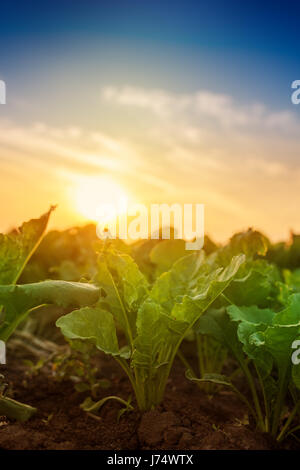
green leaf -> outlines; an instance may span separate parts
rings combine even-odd
[[[298,294],[292,294],[289,298],[288,303],[286,308],[276,314],[273,319],[273,325],[285,325],[286,327],[295,326],[300,326],[300,293]]]
[[[99,289],[95,286],[89,284],[79,283],[71,283],[64,281],[43,281],[43,282],[32,284],[0,286],[0,304],[4,306],[4,310],[1,314],[2,319],[0,323],[0,339],[6,341],[20,323],[29,313],[32,308],[45,304],[54,304],[61,307],[79,307],[96,303],[99,297]]]
[[[39,244],[47,226],[50,215],[55,208],[51,206],[50,210],[38,219],[33,219],[28,222],[25,222],[20,228],[13,231],[9,235],[0,234],[0,284],[2,285],[15,284],[22,272],[26,264]]]
[[[154,284],[150,294],[150,297],[156,302],[168,313],[170,313],[175,303],[181,299],[185,294],[195,292],[198,277],[200,273],[200,267],[202,270],[202,275],[203,277],[209,273],[210,267],[205,262],[205,253],[201,251],[198,253],[188,255],[175,262],[170,270],[159,277]]]
[[[291,345],[300,330],[300,294],[290,295],[288,306],[280,312],[276,313],[269,309],[261,309],[255,306],[249,307],[245,307],[229,306],[227,310],[232,320],[240,322],[238,329],[238,336],[244,347],[244,350],[249,357],[256,361],[260,368],[270,373],[272,363],[270,355],[274,358],[279,369],[280,374],[284,374],[289,366],[291,359]]]
[[[118,324],[124,332],[130,344],[132,343],[136,327],[136,315],[139,308],[148,293],[148,283],[136,264],[129,255],[115,252],[110,250],[99,256],[98,267],[98,273],[95,279],[96,283],[100,286],[104,293],[98,304],[104,308],[108,308],[115,318]]]
[[[242,363],[244,359],[243,349],[242,345],[237,336],[237,325],[231,321],[225,309],[209,309],[198,321],[195,329],[197,333],[211,336],[228,349],[238,361],[240,363]]]
[[[174,336],[171,327],[172,321],[165,313],[159,304],[148,298],[143,304],[138,311],[137,322],[137,336],[134,343],[135,348],[133,354],[132,365],[138,369],[143,381],[147,378],[153,381],[157,374],[157,370],[168,363],[170,348],[173,338],[173,344],[177,339],[177,335]]]
[[[171,268],[175,261],[187,255],[185,246],[186,242],[183,240],[178,239],[176,240],[164,240],[154,246],[150,253],[150,261],[156,265],[156,272],[158,276]]]
[[[300,332],[300,294],[293,294],[290,297],[288,306],[284,309],[273,316],[272,325],[268,326],[264,331],[260,331],[251,335],[250,340],[255,347],[262,348],[269,352],[276,361],[280,377],[282,377],[290,373],[291,363],[291,349],[293,341],[295,340]]]
[[[254,344],[252,335],[258,332],[266,330],[267,326],[272,324],[272,321],[275,314],[271,309],[261,309],[256,306],[246,307],[238,307],[233,305],[227,308],[227,311],[231,319],[236,322],[240,322],[237,329],[237,337],[243,345],[243,349],[247,356],[252,359],[264,374],[264,376],[271,372],[273,362],[269,352],[262,350],[258,350],[256,344]]]
[[[264,260],[255,260],[249,261],[240,269],[239,277],[234,280],[226,290],[225,294],[230,299],[233,304],[247,306],[256,305],[262,307],[266,307],[270,305],[270,299],[274,299],[274,303],[279,292],[278,283],[280,280],[280,274],[278,268]]]
[[[245,259],[245,255],[240,255],[232,258],[231,262],[225,269],[219,268],[215,269],[209,274],[204,274],[205,270],[201,269],[195,285],[191,291],[183,296],[180,303],[177,303],[172,310],[171,316],[177,320],[186,322],[193,325],[200,315],[199,312],[203,313],[214,301],[228,286],[232,281],[234,277],[238,272]]]
[[[299,268],[293,271],[287,270],[283,270],[283,274],[285,282],[289,288],[296,293],[296,292],[300,292],[300,270]]]
[[[123,399],[119,397],[115,396],[108,396],[95,403],[90,397],[87,397],[83,403],[79,406],[84,410],[90,413],[97,413],[107,402],[112,400],[117,402],[123,405],[125,405],[125,409],[122,409],[123,413],[119,414],[118,415],[118,422],[124,412],[133,410],[133,406],[129,403],[131,403],[131,397],[126,401]]]
[[[58,319],[56,324],[61,330],[63,335],[70,340],[77,340],[89,343],[93,345],[98,349],[113,356],[118,356],[121,354],[119,348],[114,320],[111,313],[98,307],[94,308],[89,307],[85,307],[79,310],[76,310]],[[129,357],[126,354],[125,357]]]
[[[194,377],[191,371],[187,370],[185,376],[190,380],[196,382],[210,382],[218,385],[222,385],[232,387],[232,383],[230,379],[224,375],[220,374],[211,373],[209,374],[205,374],[202,378],[198,378]]]
[[[270,244],[269,240],[265,236],[259,232],[249,229],[248,231],[235,234],[230,240],[230,242],[224,247],[219,249],[216,254],[219,262],[225,265],[230,261],[232,257],[238,255],[242,253],[246,255],[247,259],[252,259],[256,255],[265,255],[267,251]]]
[[[255,305],[248,307],[240,307],[233,305],[227,308],[230,318],[234,321],[243,321],[251,323],[258,324],[271,325],[275,314],[272,310],[268,309],[263,309],[259,308]]]
[[[7,397],[0,396],[0,415],[6,416],[10,419],[14,419],[21,422],[25,422],[31,418],[37,411],[37,409],[28,405],[19,402]]]

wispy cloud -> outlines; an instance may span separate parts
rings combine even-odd
[[[258,103],[243,105],[237,104],[231,96],[224,94],[216,93],[206,90],[201,90],[188,94],[177,94],[158,89],[147,89],[127,86],[119,87],[108,86],[103,88],[101,94],[102,98],[107,101],[119,104],[125,106],[133,106],[150,110],[162,118],[178,117],[178,113],[182,116],[189,116],[192,120],[198,118],[212,118],[214,125],[219,124],[225,128],[255,128],[263,126],[264,129],[279,129],[283,132],[299,132],[300,128],[300,120],[297,114],[286,110],[274,112],[270,110],[262,103]]]
[[[56,202],[56,195],[80,175],[106,174],[125,185],[137,200],[144,202],[200,202],[206,204],[206,229],[217,238],[225,238],[234,231],[252,225],[260,227],[276,237],[284,236],[290,227],[300,231],[300,222],[298,217],[300,169],[299,159],[300,149],[300,117],[295,113],[284,110],[271,110],[262,103],[242,104],[236,102],[231,96],[200,90],[193,93],[171,93],[165,90],[110,86],[102,89],[99,110],[100,114],[103,103],[110,112],[110,124],[91,129],[80,126],[57,127],[41,122],[28,125],[21,125],[4,120],[0,121],[0,169],[6,193],[14,177],[18,182],[17,190],[22,186],[18,183],[26,181],[29,189],[33,183],[38,191],[45,191],[50,204]],[[36,197],[32,191],[32,201]]]
[[[234,226],[258,225],[278,235],[293,225],[295,229],[300,229],[300,222],[294,208],[295,200],[300,203],[299,191],[300,173],[299,155],[300,151],[300,118],[297,113],[286,110],[271,110],[262,103],[238,104],[231,96],[202,90],[191,93],[178,94],[164,90],[139,88],[127,86],[119,87],[110,86],[102,89],[101,98],[118,109],[131,108],[147,117],[145,126],[139,133],[144,132],[144,138],[157,151],[162,172],[168,182],[173,182],[177,194],[187,199],[191,194],[207,203],[207,210],[215,220],[211,225],[221,230],[216,221],[216,214],[223,219],[223,225],[230,223]],[[287,213],[290,219],[287,226]]]
[[[168,186],[159,175],[149,173],[146,162],[135,148],[134,143],[130,144],[124,139],[117,139],[106,133],[98,130],[86,130],[74,127],[56,128],[43,123],[37,123],[27,126],[18,126],[11,122],[3,121],[0,125],[0,163],[2,174],[6,171],[23,174],[26,178],[26,167],[31,172],[47,174],[47,178],[64,179],[72,179],[72,175],[85,174],[114,174],[118,177],[136,178],[138,173],[140,181],[151,185],[157,188],[162,188]]]

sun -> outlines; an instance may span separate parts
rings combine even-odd
[[[81,177],[78,182],[75,183],[73,190],[73,198],[77,212],[86,219],[92,221],[99,221],[100,218],[103,218],[103,206],[105,206],[106,218],[109,219],[126,212],[128,200],[128,195],[120,185],[108,177],[101,176],[93,177]]]

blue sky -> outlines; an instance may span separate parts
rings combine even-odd
[[[291,104],[291,82],[300,78],[299,43],[300,3],[294,2],[183,1],[131,0],[17,2],[12,0],[1,5],[0,26],[0,76],[7,84],[7,105],[0,107],[0,167],[5,183],[0,190],[9,202],[9,210],[0,208],[0,229],[16,223],[25,215],[42,210],[47,201],[61,204],[55,220],[58,226],[72,223],[76,218],[68,206],[66,194],[69,183],[96,170],[133,191],[135,198],[150,202],[160,189],[164,198],[171,201],[191,198],[207,204],[208,228],[216,238],[222,238],[249,224],[263,229],[276,238],[286,236],[290,228],[300,229],[297,214],[299,203],[300,108]],[[36,202],[30,190],[34,179],[41,197]],[[21,205],[12,180],[27,196]],[[36,182],[42,180],[47,177],[47,185]]]
[[[14,85],[16,93],[22,93],[22,81],[37,80],[47,64],[53,68],[67,57],[66,66],[73,64],[73,74],[82,75],[82,69],[91,66],[93,71],[101,72],[100,80],[116,81],[116,75],[136,85],[167,86],[178,91],[210,86],[217,91],[229,93],[240,99],[263,100],[271,106],[290,106],[290,82],[297,76],[299,65],[299,54],[298,49],[300,4],[295,1],[252,2],[224,1],[138,1],[134,0],[90,1],[35,1],[17,2],[13,0],[1,5],[0,38],[1,75]],[[113,55],[117,61],[110,60]],[[47,77],[53,82],[54,77]]]

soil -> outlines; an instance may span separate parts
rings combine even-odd
[[[46,369],[29,378],[23,363],[9,358],[7,367],[1,366],[0,373],[4,374],[13,386],[13,398],[38,408],[38,413],[26,423],[10,422],[4,417],[0,417],[0,449],[21,450],[65,449],[106,450],[171,450],[175,449],[186,450],[206,449],[267,450],[280,448],[269,436],[256,431],[252,423],[248,424],[248,413],[244,406],[232,392],[220,389],[212,397],[184,378],[185,369],[180,362],[176,363],[169,381],[164,401],[158,409],[142,414],[135,410],[123,415],[119,421],[117,419],[120,406],[117,402],[110,401],[102,408],[97,417],[86,413],[79,406],[88,394],[75,391],[73,382],[69,381],[58,382]],[[104,358],[101,370],[102,376],[110,379],[111,385],[109,389],[100,389],[97,395],[99,399],[108,395],[117,395],[127,400],[132,393],[129,382],[113,359]],[[281,449],[300,449],[299,443],[292,437],[281,443]]]

